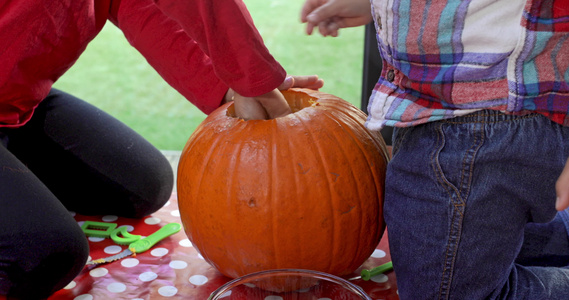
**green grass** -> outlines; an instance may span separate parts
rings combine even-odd
[[[206,116],[161,79],[140,54],[128,44],[121,31],[109,22],[73,67],[56,83],[55,87],[79,97],[101,108],[133,128],[158,148],[164,150],[181,150],[189,137],[196,127]],[[304,0],[244,0],[268,48],[289,74],[302,75],[317,74],[326,81],[322,91],[336,95],[359,106],[361,94],[363,43],[363,28],[342,29],[338,38],[324,37],[317,35],[307,36],[299,19],[300,8]]]

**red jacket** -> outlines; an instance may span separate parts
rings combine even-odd
[[[244,96],[256,96],[270,91],[282,83],[286,75],[284,70],[268,52],[242,0],[92,0],[88,1],[66,0],[51,1],[39,0],[9,0],[0,5],[0,127],[17,127],[23,125],[31,118],[34,109],[47,95],[54,82],[73,65],[89,43],[100,31],[108,19],[123,31],[130,44],[138,50],[168,83],[206,114],[218,107],[229,86]]]

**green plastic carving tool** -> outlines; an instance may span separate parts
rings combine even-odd
[[[112,231],[110,238],[116,243],[121,245],[125,245],[133,243],[141,239],[141,235],[136,235],[130,234],[127,230],[129,229],[125,226],[122,226]]]
[[[109,238],[114,230],[117,228],[117,224],[115,223],[100,222],[92,221],[85,221],[81,227],[83,232],[88,236],[93,237],[105,238]]]
[[[371,279],[374,276],[384,273],[393,269],[393,265],[391,261],[389,262],[381,265],[372,269],[363,269],[360,276],[354,277],[347,280],[354,280],[361,279],[367,281]]]
[[[169,223],[152,234],[144,238],[130,244],[128,248],[118,254],[104,258],[89,261],[85,264],[90,265],[96,265],[103,264],[115,261],[137,253],[141,253],[146,251],[163,239],[176,233],[180,231],[182,226],[178,223]]]

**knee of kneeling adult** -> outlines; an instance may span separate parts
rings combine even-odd
[[[173,181],[173,177],[166,180],[163,180],[157,184],[153,187],[148,187],[145,193],[141,195],[137,195],[132,201],[133,208],[133,214],[126,217],[141,218],[147,216],[155,212],[164,206],[170,198],[172,194],[174,182]]]
[[[8,294],[9,298],[24,299],[44,299],[59,290],[63,288],[77,276],[84,267],[89,255],[89,248],[87,240],[84,235],[75,233],[64,232],[60,232],[50,236],[51,235],[36,238],[33,245],[28,244],[26,248],[19,249],[19,258],[9,267],[7,271],[10,283]]]
[[[134,218],[142,218],[152,214],[157,211],[165,205],[170,198],[171,194],[171,188],[170,191],[167,195],[160,195],[155,198],[145,199],[141,198],[134,200],[133,206],[134,206],[132,214],[125,215],[125,217]]]
[[[114,201],[109,198],[102,201],[108,201],[107,213],[115,214],[122,217],[135,218],[141,218],[149,215],[155,212],[165,205],[172,195],[174,180],[173,169],[165,158],[148,165],[143,172],[139,172],[128,180],[125,180],[124,184],[115,196]]]

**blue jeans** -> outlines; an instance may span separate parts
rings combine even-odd
[[[393,156],[387,170],[384,213],[388,231],[391,254],[401,299],[533,299],[569,299],[569,246],[568,237],[569,213],[565,211],[557,213],[554,207],[556,198],[555,185],[569,155],[569,129],[555,124],[542,115],[511,116],[494,111],[482,111],[465,116],[407,128],[397,128],[394,132]]]

